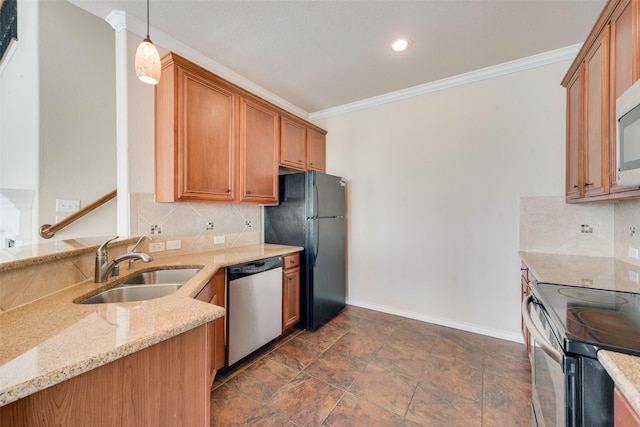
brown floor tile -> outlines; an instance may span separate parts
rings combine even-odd
[[[378,351],[373,360],[378,365],[383,367],[389,371],[394,372],[399,372],[419,379],[426,365],[429,356],[428,352],[423,349],[417,349],[412,347],[393,344],[386,344]]]
[[[274,410],[263,405],[254,415],[246,419],[242,424],[242,426],[262,427],[295,427],[296,425],[290,421],[282,417]],[[220,425],[216,427],[222,426]]]
[[[424,372],[419,383],[427,383],[449,392],[471,400],[481,402],[483,390],[483,371],[473,368],[457,359],[451,360],[443,359],[433,356],[428,361]]]
[[[366,366],[367,362],[363,362],[356,360],[352,360],[344,357],[340,352],[329,349],[310,364],[303,372],[325,382],[341,389],[346,390],[352,384],[355,379]]]
[[[531,426],[530,397],[530,364],[524,345],[353,306],[347,306],[339,315],[314,332],[296,330],[276,341],[253,358],[216,379],[211,401],[211,423],[217,426],[309,426],[314,425],[355,427],[386,426],[420,427],[429,426],[475,426],[492,427]]]
[[[483,369],[484,353],[477,348],[451,335],[440,335],[436,340],[431,350],[431,355],[454,361],[460,361],[473,368],[479,369]]]
[[[342,390],[338,389],[305,374],[301,373],[278,392],[267,404],[271,408],[275,410],[283,417],[291,421],[299,426],[316,426],[321,424],[334,408],[344,393]]]
[[[518,351],[515,352],[507,351],[500,354],[489,354],[485,353],[484,364],[484,370],[485,372],[526,382],[530,383],[531,377],[531,366],[529,358],[526,351],[522,352]]]
[[[319,346],[323,349],[327,349],[348,332],[347,330],[327,323],[315,331],[305,331],[298,335],[297,338],[310,342]]]
[[[349,389],[349,392],[360,398],[375,404],[400,416],[404,416],[411,400],[417,383],[417,378],[400,373],[386,370],[372,362],[366,368],[357,378]]]
[[[499,376],[485,372],[483,381],[484,385],[483,404],[483,426],[499,426],[507,424],[511,426],[531,426],[531,414],[530,410],[531,394],[531,387],[530,383],[518,381],[505,377]]]
[[[392,344],[395,346],[402,348],[410,348],[420,350],[427,352],[431,351],[432,348],[438,337],[438,335],[425,330],[408,329],[401,326],[398,326],[389,337],[385,339],[385,344]]]
[[[466,427],[481,426],[482,406],[480,402],[473,401],[451,393],[442,390],[438,387],[428,384],[421,383],[417,388],[406,415],[406,419],[426,427],[440,427],[444,426],[451,427]]]
[[[311,342],[303,340],[297,338],[293,338],[286,343],[276,349],[270,354],[271,358],[293,369],[301,371],[323,352],[323,348],[320,346]]]
[[[348,358],[358,363],[365,364],[369,362],[382,346],[383,344],[381,340],[373,340],[369,337],[358,334],[348,333],[343,336],[330,347],[330,351],[340,353],[343,357]]]
[[[268,399],[283,386],[288,383],[291,379],[297,375],[299,371],[288,367],[268,357],[256,361],[239,374],[229,379],[226,384],[230,385],[251,397],[259,401],[263,401]]]
[[[224,384],[214,390],[211,400],[211,425],[220,426],[241,425],[246,420],[251,417],[260,410],[260,403],[228,385]]]
[[[346,393],[342,398],[336,407],[322,425],[324,426],[339,427],[356,426],[379,427],[403,426],[405,425],[402,417],[357,397],[350,393]]]

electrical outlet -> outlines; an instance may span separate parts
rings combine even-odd
[[[639,273],[633,270],[629,270],[629,280],[634,281],[632,282],[638,283],[639,281]]]
[[[154,243],[149,243],[149,251],[150,253],[154,252],[158,252],[166,250],[165,249],[165,242],[156,242]]]
[[[214,244],[221,244],[225,243],[225,236],[223,235],[219,235],[221,236],[214,236]]]
[[[56,199],[56,212],[77,212],[80,208],[80,200],[79,200]]]
[[[213,259],[213,262],[216,263],[222,263],[226,261],[226,256],[223,254],[219,254],[221,255],[215,255]]]
[[[638,248],[629,247],[629,257],[634,259],[638,259],[639,257],[639,252]]]
[[[166,242],[166,248],[167,250],[171,250],[180,249],[181,247],[181,240],[171,240]]]

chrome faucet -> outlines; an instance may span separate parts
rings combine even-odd
[[[107,248],[107,244],[119,237],[117,236],[109,240],[108,240],[101,245],[96,252],[94,283],[102,283],[107,281],[109,276],[121,261],[128,259],[138,259],[144,262],[150,262],[154,259],[152,256],[142,253],[136,252],[126,253],[115,258],[111,261],[108,260]]]
[[[138,240],[131,251],[131,253],[138,253],[137,249],[141,242],[146,238],[150,240],[150,241],[154,240],[148,235],[142,235]],[[135,268],[135,264],[136,260],[137,259],[133,258],[129,260],[129,270],[134,270]]]

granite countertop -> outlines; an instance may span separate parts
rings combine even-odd
[[[520,256],[537,280],[541,282],[557,283],[594,288],[619,290],[629,292],[640,293],[640,284],[633,279],[640,271],[640,267],[611,257],[601,257],[524,252],[520,252]],[[640,415],[640,357],[600,349],[597,354],[598,359],[623,394],[629,401],[636,412]]]
[[[193,299],[220,267],[300,251],[301,247],[265,244],[259,244],[220,250],[162,258],[146,264],[140,263],[134,272],[122,272],[121,277],[111,279],[106,283],[97,284],[90,279],[49,296],[0,314],[0,407],[26,396],[199,326],[224,315],[223,308]],[[164,267],[203,268],[176,292],[161,298],[137,302],[81,305],[73,302],[98,291],[120,284],[127,276]]]

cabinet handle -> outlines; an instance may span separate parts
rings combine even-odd
[[[229,189],[227,189],[226,192],[229,193],[232,191]]]
[[[585,182],[585,187],[595,185],[593,183],[589,183]]]
[[[576,185],[573,186],[574,189],[577,189],[578,187],[577,183]]]
[[[302,163],[302,160],[298,160],[298,163]]]
[[[289,277],[288,280],[291,281],[293,280],[293,277]]]
[[[246,194],[249,195],[253,193],[249,190],[247,190]]]

